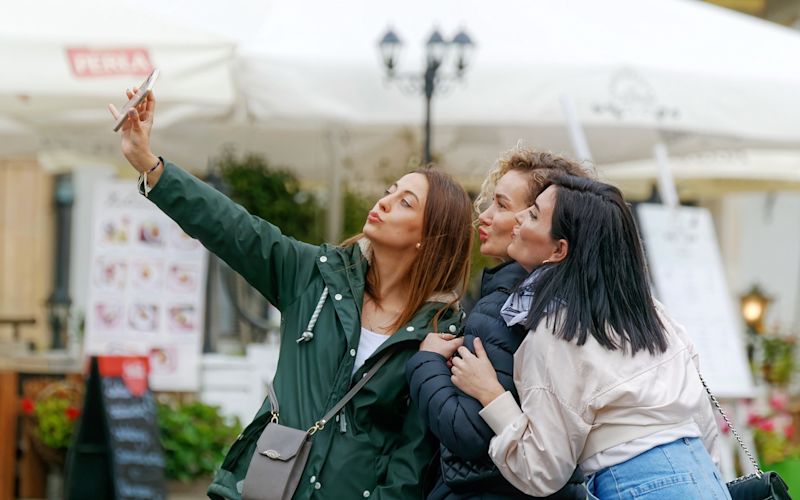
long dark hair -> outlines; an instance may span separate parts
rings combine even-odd
[[[631,211],[617,187],[590,179],[572,176],[554,176],[542,187],[556,186],[555,204],[552,216],[551,236],[554,240],[565,239],[568,243],[568,254],[562,262],[540,266],[538,276],[532,284],[533,298],[526,326],[534,330],[544,318],[553,325],[555,335],[567,341],[577,338],[578,345],[583,345],[590,333],[599,344],[610,350],[622,349],[632,354],[645,349],[652,354],[666,351],[667,343],[663,325],[657,314],[650,290],[647,268],[641,243]],[[561,314],[565,317],[560,329],[556,330]]]

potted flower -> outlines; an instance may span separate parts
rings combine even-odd
[[[762,411],[752,411],[749,416],[748,423],[753,433],[753,437],[762,470],[772,470],[778,472],[792,490],[800,489],[800,434],[798,426],[800,422],[800,408],[791,404],[789,397],[785,393],[776,392],[768,398],[767,408]]]
[[[21,400],[21,410],[24,416],[29,419],[29,424],[26,428],[32,445],[36,452],[49,465],[60,469],[64,464],[67,450],[71,443],[76,422],[81,413],[83,394],[83,387],[71,381],[64,380],[53,382],[47,385],[33,397],[26,397]]]

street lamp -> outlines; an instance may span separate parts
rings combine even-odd
[[[765,317],[767,308],[772,300],[764,294],[758,285],[754,285],[747,293],[741,296],[740,303],[742,316],[747,326],[748,337],[747,342],[747,356],[750,363],[753,363],[757,336],[763,332],[764,328],[763,322]]]
[[[758,285],[754,285],[751,290],[741,297],[741,312],[744,320],[748,327],[753,333],[758,334],[762,333],[764,328],[763,323],[767,308],[771,300],[763,293]]]
[[[396,69],[399,52],[402,47],[402,42],[394,31],[389,29],[379,42],[379,46],[388,79],[402,83],[401,89],[416,93],[422,92],[425,98],[425,134],[424,141],[423,162],[428,165],[431,161],[431,101],[437,89],[437,85],[447,80],[461,79],[470,62],[474,44],[466,32],[462,30],[457,33],[450,42],[446,41],[438,30],[434,30],[426,43],[426,64],[423,74],[399,74]],[[441,69],[443,63],[452,48],[455,52],[455,70],[451,73],[444,73]]]

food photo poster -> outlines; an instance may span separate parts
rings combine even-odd
[[[94,189],[91,256],[84,347],[84,355],[148,355],[150,362],[150,385],[154,390],[193,391],[199,388],[199,367],[204,327],[207,259],[209,254],[201,244],[184,233],[179,226],[139,193],[131,181],[110,181],[99,183]]]

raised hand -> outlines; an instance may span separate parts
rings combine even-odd
[[[155,109],[155,98],[151,90],[140,104],[128,112],[128,117],[120,130],[122,141],[121,146],[123,154],[129,162],[137,171],[142,172],[150,170],[159,160],[150,150],[150,134],[152,129]],[[109,104],[108,108],[115,120],[119,117],[119,113],[113,104]],[[126,91],[127,99],[131,99],[138,89],[134,88]]]

